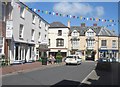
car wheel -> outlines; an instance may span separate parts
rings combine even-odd
[[[65,64],[68,65],[68,63]]]

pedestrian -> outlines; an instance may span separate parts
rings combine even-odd
[[[56,57],[52,56],[52,64],[56,63],[55,62],[55,58]]]
[[[50,63],[52,64],[52,55],[50,55],[49,62]]]

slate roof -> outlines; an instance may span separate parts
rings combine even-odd
[[[76,26],[71,26],[70,29],[70,33],[69,33],[70,35],[73,30],[76,30],[81,33],[79,34],[82,36],[86,35],[85,34],[85,33],[88,29],[92,29],[96,34],[96,35],[101,36],[118,36],[115,34],[116,33],[112,31],[107,29],[106,27],[94,26],[87,27],[86,25],[86,27]]]
[[[50,24],[50,28],[68,28],[68,27],[60,22],[54,22]]]
[[[69,36],[71,34],[73,30],[77,30],[80,34],[80,36],[84,36],[86,31],[89,29],[91,29],[97,34],[95,35],[102,36],[118,36],[115,34],[116,33],[110,30],[105,27],[97,26],[87,26],[83,27],[79,26],[71,26],[70,29]],[[68,28],[68,27],[60,22],[54,22],[50,24],[50,28]]]

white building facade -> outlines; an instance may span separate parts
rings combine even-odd
[[[20,63],[34,61],[38,60],[39,58],[42,54],[43,50],[45,51],[47,50],[48,40],[48,31],[49,23],[47,22],[36,13],[30,9],[24,4],[21,2],[11,2],[8,9],[10,16],[9,14],[9,19],[7,21],[7,25],[11,25],[7,27],[6,28],[6,39],[8,42],[8,59],[10,59],[10,64],[15,63]],[[9,30],[11,26],[11,31],[8,31],[7,33],[8,28]],[[41,44],[43,48],[41,50]]]
[[[57,56],[56,55],[59,50],[61,52],[63,57],[67,56],[68,54],[68,44],[69,46],[68,41],[69,28],[61,23],[59,22],[54,22],[50,24],[48,35],[49,39],[48,44],[49,42],[49,46],[48,46],[50,50],[49,53],[49,55]]]

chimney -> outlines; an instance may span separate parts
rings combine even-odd
[[[97,26],[97,23],[94,23],[93,26]]]
[[[85,27],[85,23],[81,23],[81,27]]]
[[[70,29],[70,20],[68,20],[68,26]]]

